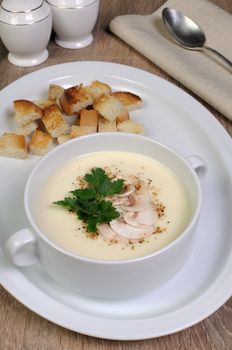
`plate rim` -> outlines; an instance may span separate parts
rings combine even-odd
[[[192,102],[196,108],[201,110],[204,115],[205,120],[209,121],[210,127],[211,128],[217,131],[220,138],[229,149],[232,149],[231,139],[228,133],[214,116],[197,100],[179,87],[168,81],[162,78],[144,70],[124,64],[100,61],[82,61],[80,62],[72,62],[57,64],[42,68],[27,74],[9,84],[0,91],[0,96],[7,92],[12,87],[19,85],[34,76],[38,76],[42,72],[41,76],[47,72],[52,73],[57,70],[69,67],[71,70],[72,67],[94,65],[99,66],[103,65],[113,69],[124,70],[130,71],[131,73],[136,72],[139,74],[145,75],[151,79],[155,79],[166,87],[167,85],[175,95],[181,95],[185,97],[187,104]],[[227,290],[224,294],[223,300],[217,302],[217,305],[214,305],[208,313],[203,312],[194,321],[181,326],[164,331],[157,334],[152,330],[146,335],[138,334],[138,331],[135,335],[129,334],[120,334],[122,335],[113,334],[109,337],[104,335],[104,331],[101,335],[100,333],[95,331],[89,331],[77,329],[69,325],[65,325],[66,322],[59,322],[48,315],[44,315],[44,312],[41,313],[37,307],[29,305],[24,299],[23,296],[19,296],[17,292],[9,282],[4,281],[2,272],[0,275],[0,283],[13,297],[32,311],[46,319],[56,324],[71,330],[92,336],[106,339],[123,340],[139,340],[153,338],[166,335],[171,334],[189,327],[199,322],[209,316],[225,303],[231,296],[232,292],[232,287]],[[222,157],[229,167],[230,175],[232,174],[232,165],[229,161],[229,155],[225,152]],[[49,295],[46,295],[43,291],[39,290],[39,292],[45,295],[45,298],[52,299]],[[137,325],[143,319],[139,320],[130,320],[131,324],[135,321]],[[80,313],[83,317],[83,313],[76,310],[75,309],[74,314]],[[3,266],[0,265],[0,272],[5,271]],[[148,320],[157,319],[157,317],[149,317]],[[225,265],[222,271],[225,275]],[[219,279],[223,277],[221,273],[218,277]],[[60,302],[56,301],[57,305],[60,305]],[[212,289],[215,283],[209,288]],[[206,294],[211,292],[208,289]],[[1,247],[0,249],[0,258],[1,256]],[[231,255],[231,262],[232,260],[232,253]],[[194,302],[198,302],[195,299]]]

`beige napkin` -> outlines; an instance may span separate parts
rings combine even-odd
[[[232,16],[221,8],[206,0],[169,0],[153,14],[144,16],[140,15],[125,15],[114,18],[110,24],[110,30],[119,37],[126,42],[161,68],[227,117],[232,121],[232,69],[227,67],[223,62],[212,54],[205,51],[194,51],[185,49],[181,47],[171,38],[162,21],[162,10],[165,6],[177,9],[185,13],[199,24],[206,33],[207,41],[207,45],[216,49],[232,61]]]

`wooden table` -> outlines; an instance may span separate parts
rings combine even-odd
[[[85,350],[98,349],[144,349],[148,350],[157,349],[205,350],[210,349],[219,350],[232,349],[232,298],[214,314],[198,324],[190,328],[169,336],[153,339],[133,342],[113,341],[94,338],[70,331],[56,325],[42,318],[29,310],[17,301],[0,286],[0,350],[64,350],[81,349]],[[186,91],[206,106],[209,111],[214,115],[228,132],[232,136],[232,123],[217,111],[192,93],[153,64],[109,32],[108,25],[111,19],[118,15],[131,13],[146,14],[153,13],[165,0],[102,0],[99,20],[94,31],[95,40],[91,46],[78,50],[66,50],[56,46],[53,35],[49,44],[49,59],[40,66],[29,68],[22,68],[11,65],[7,59],[7,52],[2,43],[0,43],[0,89],[22,76],[40,68],[55,64],[72,61],[93,60],[116,62],[126,64],[146,70],[172,82]],[[215,3],[232,14],[232,0],[210,0]]]

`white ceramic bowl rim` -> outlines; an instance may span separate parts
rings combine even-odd
[[[26,6],[28,2],[19,2],[22,6],[9,6],[9,4],[3,0],[2,4],[0,6],[0,22],[11,25],[24,25],[33,24],[41,21],[48,17],[51,13],[51,9],[47,3],[40,0],[33,0],[31,6]]]
[[[48,4],[52,5],[53,6],[68,9],[76,9],[86,7],[91,5],[100,0],[47,0]]]
[[[29,191],[31,183],[38,169],[52,157],[56,156],[62,148],[66,148],[70,143],[78,143],[82,139],[90,139],[94,138],[103,137],[99,134],[95,134],[83,136],[80,138],[71,140],[64,144],[62,144],[52,150],[40,160],[38,164],[34,168],[31,173],[28,179],[25,187],[24,196],[24,205],[26,212],[27,216],[32,227],[37,233],[41,239],[47,243],[55,249],[61,252],[65,255],[85,262],[101,265],[114,265],[129,264],[149,259],[159,255],[171,249],[188,236],[192,234],[192,229],[196,222],[199,216],[201,207],[202,196],[200,184],[196,173],[187,161],[178,153],[165,144],[161,143],[150,138],[145,136],[117,132],[116,136],[121,134],[127,137],[131,138],[135,137],[155,143],[160,146],[164,148],[182,160],[185,164],[195,181],[197,187],[198,195],[198,200],[195,211],[193,215],[191,220],[185,229],[179,236],[179,237],[161,249],[153,253],[140,257],[131,259],[121,260],[103,260],[85,257],[65,250],[51,241],[44,235],[36,224],[32,216],[31,211],[29,208]],[[107,132],[103,135],[112,135],[112,133]]]

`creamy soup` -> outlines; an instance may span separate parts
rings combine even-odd
[[[38,199],[36,218],[37,223],[43,233],[58,246],[70,252],[86,257],[107,260],[130,259],[143,256],[154,252],[166,246],[178,237],[188,225],[191,214],[191,209],[187,191],[177,176],[168,167],[149,157],[134,153],[110,151],[93,153],[70,160],[48,179]],[[75,214],[53,203],[68,196],[71,190],[83,187],[83,176],[96,167],[102,168],[111,178],[125,180],[124,194],[108,198],[118,210],[120,217],[100,226],[97,234],[87,233],[85,223],[77,218]]]

